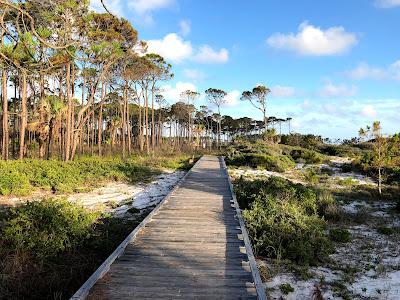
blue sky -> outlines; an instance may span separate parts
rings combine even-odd
[[[149,51],[161,54],[173,65],[174,79],[163,86],[164,94],[171,103],[179,100],[180,91],[194,89],[201,92],[210,87],[220,88],[228,92],[228,102],[221,111],[234,117],[247,116],[261,120],[261,114],[248,103],[239,100],[242,91],[251,89],[258,84],[264,84],[272,90],[268,106],[268,114],[280,117],[292,117],[294,130],[298,132],[319,134],[334,138],[348,138],[357,135],[358,129],[376,120],[380,120],[386,133],[399,132],[400,116],[400,0],[259,0],[255,1],[229,0],[105,0],[106,5],[116,14],[130,20],[139,32],[140,39],[148,41]],[[92,8],[101,10],[97,0],[92,2]],[[198,106],[206,101],[203,97],[198,102]]]

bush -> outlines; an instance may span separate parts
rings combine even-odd
[[[278,154],[277,153],[272,155],[261,153],[241,153],[227,159],[227,163],[230,165],[239,166],[248,166],[254,168],[266,169],[266,170],[278,172],[283,172],[287,170],[291,169],[295,167],[295,163],[288,157],[284,155]]]
[[[310,168],[309,170],[308,168],[304,174],[304,178],[306,181],[307,182],[314,185],[319,183],[320,181],[320,177],[318,173],[313,169]]]
[[[88,234],[81,235],[81,239],[75,238],[77,230],[70,230],[70,225],[65,229],[72,233],[75,246],[71,248],[66,248],[55,255],[38,257],[34,252],[37,247],[32,247],[30,251],[16,248],[17,244],[5,239],[3,232],[0,232],[0,299],[69,299],[94,271],[137,226],[146,215],[133,219],[124,219],[103,215],[101,219],[96,220],[93,226],[89,226]],[[47,226],[41,226],[36,232],[41,236],[45,234],[52,237]],[[7,210],[4,216],[0,215],[0,222],[11,219],[14,215],[8,216]],[[81,214],[81,221],[85,220],[86,211]],[[71,214],[62,213],[66,218]],[[57,234],[61,229],[57,225]],[[27,231],[32,232],[28,227]],[[80,227],[85,231],[87,229]]]
[[[241,141],[235,143],[233,146],[227,149],[226,161],[228,165],[238,166],[236,167],[245,166],[256,168],[265,169],[270,171],[283,172],[287,170],[295,168],[295,163],[290,156],[282,153],[278,146],[269,144],[262,141],[246,142]]]
[[[90,237],[90,233],[93,225],[99,214],[88,212],[80,207],[65,200],[58,200],[46,199],[41,201],[29,202],[13,210],[6,221],[3,231],[3,238],[14,248],[25,252],[29,252],[40,258],[52,257],[64,250],[74,248],[83,240]]]
[[[335,229],[331,229],[329,233],[331,240],[335,242],[342,243],[346,243],[350,241],[351,240],[351,236],[349,231],[347,229],[337,228]]]
[[[351,187],[355,185],[357,185],[358,182],[350,177],[346,177],[348,178],[340,178],[337,180],[339,185],[347,187]]]
[[[281,292],[286,295],[292,292],[294,292],[294,288],[288,283],[284,283],[286,284],[281,284],[280,287],[279,286]]]
[[[0,176],[0,195],[8,195],[13,194],[19,196],[23,196],[29,194],[30,190],[30,186],[28,178],[23,174],[21,174],[14,170],[6,170],[2,169],[2,173]]]
[[[312,150],[302,149],[295,149],[290,152],[290,156],[296,161],[303,161],[308,164],[317,164],[322,162],[323,161],[323,157],[321,155],[316,152]]]
[[[324,143],[322,137],[320,136],[316,136],[311,134],[305,135],[294,133],[295,134],[286,135],[282,135],[281,138],[281,143],[287,145],[293,146],[297,146],[309,149],[315,149],[322,145]]]
[[[241,178],[235,184],[237,192],[237,197],[241,206],[247,208],[242,212],[257,254],[273,258],[286,258],[304,265],[313,264],[327,256],[332,250],[332,246],[325,232],[327,224],[318,214],[318,206],[316,194],[312,189],[291,182],[274,176],[266,180],[247,181]]]
[[[343,211],[337,203],[334,197],[330,191],[324,190],[321,190],[317,191],[317,199],[318,213],[319,215],[324,217],[326,220],[339,221],[343,219]]]

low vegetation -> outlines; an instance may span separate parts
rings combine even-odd
[[[134,218],[116,218],[107,214],[83,208],[58,196],[59,197],[26,202],[16,207],[0,207],[0,299],[68,299],[118,245],[137,225],[147,215],[148,211],[141,211],[133,207],[128,211]],[[146,181],[166,169],[188,169],[196,158],[187,154],[169,154],[167,152],[163,155],[135,156],[124,160],[117,157],[83,157],[67,162],[53,160],[43,161],[32,159],[13,161],[0,161],[0,168],[4,171],[0,175],[0,195],[28,195],[37,190],[59,193],[78,192],[95,187],[107,181],[115,180],[133,183]]]
[[[0,267],[0,294],[2,299],[68,299],[125,237],[136,227],[141,218],[137,220],[114,219],[110,216],[88,211],[64,200],[45,199],[38,202],[29,202],[11,210],[3,211],[0,217]]]
[[[332,250],[332,245],[326,233],[327,224],[322,215],[327,207],[333,204],[318,200],[318,195],[315,191],[300,184],[295,184],[282,178],[270,177],[269,179],[248,181],[242,178],[235,182],[237,197],[241,207],[245,209],[243,213],[253,244],[255,252],[259,255],[271,258],[288,259],[303,265],[315,264],[327,257]]]
[[[240,141],[228,148],[226,160],[228,165],[237,166],[247,166],[252,168],[256,168],[265,169],[270,171],[283,172],[289,169],[293,169],[295,166],[294,160],[290,157],[281,153],[278,149],[273,149],[265,146],[265,144],[261,142],[253,144],[244,141]]]
[[[43,161],[35,159],[31,159],[10,161],[0,161],[0,195],[10,195],[23,196],[31,194],[36,189],[41,189],[51,191],[55,193],[64,193],[79,192],[83,190],[97,186],[106,181],[112,181],[116,180],[134,183],[141,181],[145,181],[156,174],[160,173],[163,168],[174,169],[188,169],[190,156],[188,155],[172,155],[170,156],[134,156],[128,159],[124,160],[118,157],[85,157],[79,158],[73,161],[65,162],[54,160]]]
[[[256,254],[260,259],[261,271],[269,295],[273,298],[285,298],[287,294],[295,291],[298,298],[309,296],[320,299],[335,297],[346,299],[373,297],[376,293],[381,296],[381,278],[386,271],[394,277],[398,269],[391,262],[380,259],[370,260],[370,256],[380,252],[389,254],[398,241],[398,212],[400,211],[399,184],[398,136],[386,137],[380,135],[372,140],[353,139],[337,145],[312,135],[293,134],[266,139],[262,135],[236,140],[228,150],[227,154],[239,204],[243,210],[243,214]],[[268,156],[269,161],[278,161],[287,160],[292,162],[292,167],[274,168],[253,158],[260,154]],[[380,287],[373,291],[368,288],[359,289],[358,284],[364,280]],[[265,172],[264,170],[279,172],[280,173]],[[377,122],[374,128],[380,128]]]
[[[350,236],[351,236],[349,231],[346,229],[339,228],[335,228],[330,230],[329,234],[332,241],[340,243],[346,243],[350,241],[351,240]]]
[[[324,162],[327,159],[325,155],[312,150],[296,146],[271,143],[269,139],[265,140],[254,138],[252,139],[236,139],[232,145],[226,150],[226,159],[228,164],[237,167],[245,166],[260,169],[264,169],[269,171],[284,172],[293,169],[297,164],[316,164]]]

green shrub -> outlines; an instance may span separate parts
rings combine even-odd
[[[265,169],[270,171],[283,172],[287,170],[291,169],[295,167],[294,161],[290,159],[291,158],[277,153],[272,155],[261,153],[241,153],[234,156],[227,160],[228,164],[236,166],[248,166],[254,168],[258,168]]]
[[[29,194],[30,190],[30,186],[28,178],[23,174],[21,174],[16,171],[12,169],[10,170],[6,170],[2,169],[2,173],[0,176],[0,195],[8,195],[13,194],[19,196],[23,196]]]
[[[294,292],[294,288],[288,283],[284,283],[286,284],[281,284],[280,287],[279,286],[281,292],[286,295],[290,293]]]
[[[286,135],[282,135],[281,138],[281,143],[286,145],[297,146],[309,149],[315,149],[317,148],[324,143],[322,138],[321,136],[317,136],[310,134],[304,135],[297,133],[292,133],[294,134]]]
[[[351,186],[357,185],[357,181],[351,178],[352,177],[346,177],[348,178],[340,179],[338,180],[338,184],[342,186],[349,187],[353,187]]]
[[[300,161],[300,160],[308,164],[316,164],[320,163],[324,160],[323,159],[322,155],[312,150],[303,149],[299,148],[301,149],[295,149],[290,152],[290,156],[296,161]]]
[[[338,221],[342,219],[343,218],[343,214],[341,209],[338,205],[334,197],[330,191],[324,190],[319,190],[317,193],[317,198],[318,214],[328,220]]]
[[[247,181],[242,178],[235,182],[237,198],[242,208],[246,208],[243,213],[256,253],[273,258],[286,258],[304,265],[313,264],[317,261],[326,257],[332,250],[332,246],[325,232],[327,224],[318,214],[318,206],[315,192],[311,189],[281,178],[273,177],[266,180]]]
[[[311,184],[318,184],[320,181],[320,177],[318,173],[313,169],[307,169],[304,174],[304,178],[306,181],[307,182]]]
[[[317,198],[318,211],[319,215],[324,216],[325,216],[328,208],[333,205],[336,205],[336,201],[331,192],[326,190],[318,190],[316,200]]]
[[[329,234],[332,241],[340,243],[346,243],[350,241],[351,240],[351,236],[349,231],[346,229],[339,228],[335,228],[330,230]]]
[[[270,171],[283,172],[287,170],[295,168],[295,163],[291,157],[281,151],[279,147],[261,141],[257,141],[252,143],[248,142],[244,142],[236,143],[231,147],[227,149],[226,158],[227,164],[239,167],[244,166],[255,168],[265,169]]]
[[[51,257],[66,249],[71,249],[75,247],[83,240],[90,237],[92,227],[99,215],[97,213],[89,212],[80,207],[65,200],[45,199],[41,201],[29,202],[13,210],[6,222],[3,231],[3,238],[11,244],[13,248],[18,250],[27,251],[40,258]]]
[[[272,196],[283,201],[291,202],[295,201],[302,204],[302,206],[308,214],[315,214],[318,209],[316,199],[316,193],[311,189],[304,186],[279,177],[273,176],[264,180],[259,180],[249,181],[241,177],[235,183],[235,190],[239,204],[242,209],[250,208],[252,203],[257,200],[263,199],[268,196]]]

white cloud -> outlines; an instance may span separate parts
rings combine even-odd
[[[194,69],[184,69],[183,72],[184,76],[189,79],[194,80],[202,80],[206,78],[207,76],[204,72]]]
[[[161,95],[162,93],[168,102],[172,103],[176,103],[174,102],[180,101],[180,94],[185,91],[188,90],[197,91],[197,87],[193,83],[187,82],[178,81],[175,85],[176,86],[166,85],[161,88]]]
[[[318,92],[320,96],[325,98],[336,97],[347,97],[354,96],[357,92],[357,87],[355,86],[339,85],[335,85],[329,82]]]
[[[239,101],[240,91],[236,90],[231,90],[233,91],[228,92],[225,98],[226,101],[225,105],[228,106],[235,106]]]
[[[377,113],[373,105],[369,104],[367,105],[366,105],[362,108],[361,113],[364,117],[373,118],[375,118],[377,114]]]
[[[156,53],[164,57],[168,61],[175,63],[179,63],[191,57],[193,52],[193,49],[190,41],[184,41],[180,36],[175,33],[170,33],[160,40],[151,40],[147,41],[148,49],[148,53]]]
[[[181,35],[184,36],[188,35],[191,31],[191,23],[187,20],[181,20],[179,24],[180,32]]]
[[[148,47],[148,53],[156,53],[164,57],[168,61],[175,63],[180,63],[186,60],[193,60],[200,63],[223,63],[227,62],[229,58],[229,51],[223,48],[219,50],[215,50],[208,45],[204,45],[199,47],[198,49],[193,47],[190,41],[184,40],[181,36],[176,33],[169,33],[164,38],[156,40],[151,40],[147,41]]]
[[[153,16],[153,12],[161,9],[170,8],[176,5],[176,0],[127,0],[126,3],[129,9],[133,10],[135,17],[135,21],[148,25],[152,25],[154,22]]]
[[[121,0],[105,0],[104,3],[108,10],[112,13],[118,16],[124,16],[122,2],[121,4]],[[94,11],[99,13],[103,13],[106,12],[100,0],[91,0],[90,3],[90,9]]]
[[[209,46],[208,45],[204,45],[199,48],[199,49],[197,54],[195,55],[194,60],[201,63],[225,63],[228,61],[229,57],[229,53],[227,49],[223,48],[218,51],[213,49]]]
[[[391,8],[395,7],[400,6],[400,0],[375,0],[375,5],[381,8]]]
[[[291,121],[291,125],[290,123],[292,129],[298,129],[302,128],[302,125],[300,121],[295,119]]]
[[[389,72],[391,75],[392,79],[396,80],[400,80],[400,59],[389,66]]]
[[[287,86],[282,86],[278,85],[271,88],[271,96],[279,98],[291,97],[294,96],[295,92],[295,88]]]
[[[321,56],[325,56],[341,54],[346,52],[356,45],[358,41],[356,36],[354,33],[348,32],[341,26],[335,27],[331,27],[325,30],[322,29],[304,22],[299,26],[299,30],[297,34],[291,33],[287,34],[277,33],[268,38],[267,42],[270,47],[277,49],[287,50],[296,52],[301,55]]]
[[[131,0],[128,2],[128,6],[135,10],[135,12],[141,15],[143,15],[147,13],[151,13],[153,11],[165,8],[170,7],[175,4],[175,0]]]
[[[309,100],[307,99],[303,101],[302,106],[303,110],[305,110],[311,107],[311,104]]]
[[[370,79],[377,80],[400,80],[400,60],[399,60],[384,68],[380,67],[373,67],[365,63],[361,63],[354,69],[347,72],[346,71],[346,75],[350,78],[356,80]]]
[[[356,68],[348,72],[347,71],[347,76],[351,78],[356,80],[367,79],[384,79],[387,75],[385,70],[378,68],[372,67],[365,63],[360,63]]]

